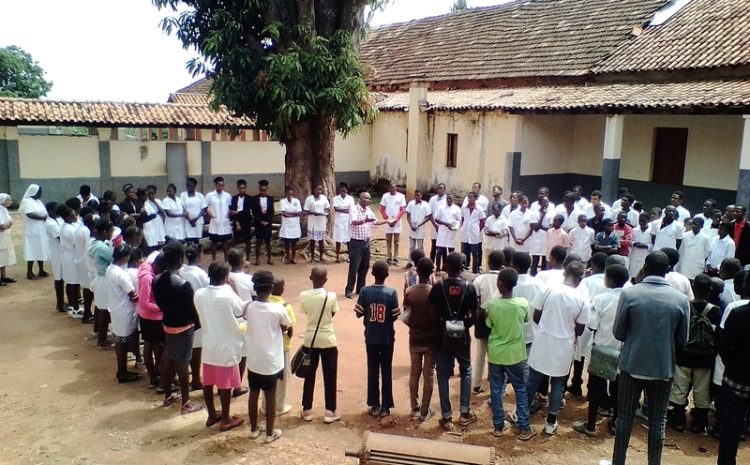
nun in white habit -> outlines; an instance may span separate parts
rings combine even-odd
[[[44,261],[49,260],[49,250],[48,239],[46,231],[47,210],[41,200],[42,194],[42,188],[36,184],[30,184],[25,192],[19,207],[20,212],[23,216],[24,224],[24,256],[27,263],[27,278],[32,280],[36,278],[32,270],[33,262],[36,261],[39,269],[38,276],[43,278],[50,275],[44,271]]]
[[[7,207],[10,206],[11,198],[9,194],[4,193],[0,193],[0,287],[15,282],[15,279],[6,276],[6,267],[16,265],[16,257],[12,240],[10,228],[14,225]]]

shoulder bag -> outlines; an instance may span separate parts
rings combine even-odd
[[[291,372],[296,376],[303,379],[308,377],[308,375],[312,374],[312,361],[311,356],[312,348],[316,339],[321,321],[327,305],[328,294],[327,291],[314,334],[310,343],[310,347],[305,346],[304,344],[299,347],[292,359],[290,366]]]
[[[467,343],[467,334],[464,319],[457,315],[451,307],[449,299],[445,289],[447,284],[444,280],[441,284],[442,290],[449,316],[446,320],[443,332],[442,344],[444,349],[453,350],[460,350],[465,348]],[[462,280],[461,284],[462,293],[458,308],[460,312],[466,292],[466,282]]]

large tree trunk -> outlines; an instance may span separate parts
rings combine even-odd
[[[336,194],[334,147],[336,131],[333,117],[327,113],[321,113],[316,118],[303,122],[296,123],[292,129],[292,137],[286,144],[285,167],[285,179],[286,187],[294,189],[296,195],[302,202],[312,191],[313,186],[322,185],[325,194],[331,200]],[[329,228],[332,227],[333,215],[329,215]]]

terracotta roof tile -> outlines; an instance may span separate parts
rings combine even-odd
[[[614,51],[617,46],[629,36],[635,26],[643,26],[668,0],[522,0],[508,4],[476,9],[374,29],[362,46],[361,58],[374,67],[374,75],[369,82],[374,85],[389,85],[406,83],[421,79],[431,81],[474,80],[537,76],[577,76],[587,74],[591,68]]]
[[[750,0],[692,0],[665,23],[657,26],[648,26],[636,37],[632,37],[615,50],[612,55],[592,70],[597,73],[611,72],[711,68],[750,64]]]
[[[750,109],[750,80],[728,80],[724,81],[702,81],[675,83],[624,84],[565,86],[550,86],[510,88],[428,91],[428,111],[502,110],[513,113],[555,111],[629,111],[699,109],[706,111],[739,108]],[[380,93],[374,94],[377,108],[383,111],[407,111],[409,102],[408,92]]]
[[[243,117],[235,117],[225,110],[214,112],[205,104],[179,104],[175,103],[155,104],[107,102],[79,102],[0,98],[0,124],[27,125],[60,125],[142,127],[173,127],[206,128],[236,127],[253,128],[253,120]]]

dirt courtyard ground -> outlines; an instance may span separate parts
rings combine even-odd
[[[585,419],[585,403],[570,398],[560,417],[561,428],[555,437],[537,436],[525,444],[512,437],[496,439],[492,435],[487,393],[472,397],[472,408],[481,419],[462,436],[442,434],[435,417],[419,429],[409,418],[408,372],[409,366],[407,327],[398,322],[394,362],[395,424],[386,429],[365,413],[366,371],[362,324],[352,313],[353,302],[343,297],[347,264],[330,264],[328,289],[338,293],[341,310],[335,319],[340,354],[339,361],[338,400],[343,420],[328,426],[323,423],[323,395],[321,375],[316,390],[313,423],[304,423],[299,416],[302,382],[295,378],[289,387],[288,400],[294,411],[279,421],[285,436],[269,446],[249,439],[247,426],[226,433],[204,427],[205,411],[183,417],[177,408],[161,408],[162,397],[147,388],[147,380],[121,386],[115,381],[114,352],[96,350],[90,327],[55,311],[52,278],[27,281],[21,264],[8,271],[19,283],[0,288],[0,310],[4,316],[0,331],[0,408],[4,413],[0,428],[0,463],[24,465],[59,464],[87,465],[92,464],[354,464],[357,460],[344,458],[345,449],[358,449],[364,430],[496,447],[499,464],[593,464],[611,456],[613,437],[585,438],[571,429],[572,421]],[[700,465],[715,463],[718,444],[713,438],[668,430],[663,464]],[[299,292],[308,287],[309,265],[285,266],[278,257],[274,266],[264,268],[286,276],[286,299],[297,308]],[[629,463],[646,464],[646,428],[636,419]],[[393,267],[388,283],[402,291],[403,269]],[[246,417],[247,396],[233,400],[233,413]],[[15,213],[14,237],[19,260],[23,259],[19,222]],[[738,463],[750,463],[750,451],[743,442]],[[451,381],[454,411],[458,410],[456,378]],[[543,412],[531,418],[538,428],[543,424]],[[300,315],[297,335],[307,322]],[[431,404],[437,408],[437,387]],[[302,341],[294,336],[293,351]],[[202,264],[207,265],[210,257],[205,256]],[[407,250],[402,241],[402,258]]]

